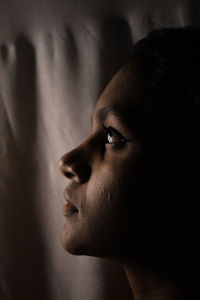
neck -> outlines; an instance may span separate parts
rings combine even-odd
[[[164,276],[162,272],[153,271],[149,268],[145,267],[139,267],[131,261],[127,261],[123,262],[124,269],[127,277],[134,296],[135,300],[181,300],[185,299],[182,297],[183,293],[180,283],[174,279],[175,280],[170,279],[166,276]]]

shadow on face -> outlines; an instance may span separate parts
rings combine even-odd
[[[94,109],[92,120],[92,128],[91,133],[83,143],[62,157],[59,162],[60,171],[70,180],[65,190],[65,197],[67,201],[64,211],[66,222],[62,230],[62,243],[64,248],[73,254],[115,258],[124,258],[130,257],[140,259],[147,257],[151,259],[165,256],[170,257],[179,252],[187,230],[185,220],[188,212],[183,203],[183,199],[179,199],[175,183],[177,179],[177,170],[176,161],[177,157],[175,121],[173,114],[169,115],[171,109],[163,99],[150,94],[145,88],[144,81],[139,62],[135,60],[122,68],[113,78],[100,97]]]

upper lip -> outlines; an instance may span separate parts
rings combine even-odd
[[[71,198],[68,190],[67,187],[64,191],[64,199],[69,202],[72,207],[78,211],[77,207],[75,206],[71,200]]]

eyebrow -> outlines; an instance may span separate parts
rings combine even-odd
[[[107,118],[109,114],[113,115],[114,116],[120,121],[124,121],[125,118],[123,117],[122,112],[118,109],[114,107],[104,107],[97,111],[97,113],[96,118],[102,122],[104,122]]]
[[[119,108],[116,106],[107,106],[98,110],[96,113],[95,119],[103,123],[104,123],[108,116],[111,115],[113,116],[122,123],[123,123],[123,127],[124,125],[128,131],[129,129],[131,132],[135,131],[138,126],[139,125],[136,126],[137,122],[138,124],[141,123],[137,121],[141,120],[141,118],[139,113],[135,113],[132,109],[126,110],[128,109],[123,109]],[[93,115],[91,118],[91,125],[93,122]]]
[[[109,106],[99,109],[96,113],[96,114],[95,118],[102,123],[107,119],[108,115],[112,115],[123,124],[123,126],[135,136],[136,136],[136,128],[140,128],[140,122],[137,121],[141,120],[140,114],[136,113],[131,109],[128,110],[124,109],[125,110],[117,108],[119,107],[113,106]],[[94,118],[91,118],[91,122],[93,119]]]

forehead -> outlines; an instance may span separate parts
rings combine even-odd
[[[156,137],[158,133],[160,134],[159,130],[164,129],[167,125],[166,118],[168,118],[168,113],[163,100],[162,97],[156,95],[148,86],[141,68],[138,61],[133,61],[125,66],[116,73],[103,92],[96,104],[93,114],[93,118],[103,120],[105,119],[105,115],[111,117],[116,116],[130,129],[139,137],[145,139],[152,136],[152,131]],[[99,111],[101,116],[99,119]],[[101,115],[101,110],[104,113]]]
[[[103,92],[98,101],[96,105],[95,112],[103,107],[113,107],[120,111],[128,111],[136,109],[140,105],[139,99],[141,95],[142,89],[142,83],[140,71],[138,64],[135,62],[126,65],[116,73]]]

